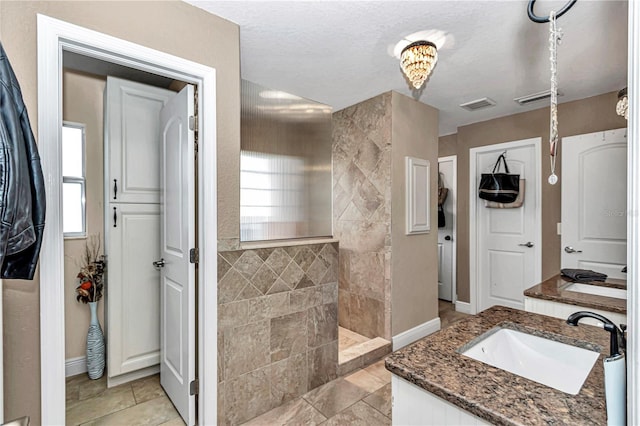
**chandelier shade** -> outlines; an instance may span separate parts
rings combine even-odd
[[[427,79],[431,72],[437,61],[437,49],[434,43],[422,40],[411,43],[402,50],[400,58],[401,68],[415,89],[419,89]]]
[[[618,101],[616,107],[616,111],[618,115],[623,117],[628,120],[628,94],[626,87],[618,92]]]

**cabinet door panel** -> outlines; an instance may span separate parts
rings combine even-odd
[[[170,98],[175,95],[173,91],[110,77],[108,77],[105,100],[105,152],[108,163],[105,168],[108,172],[105,191],[110,202],[127,203],[160,203],[160,197],[160,117],[160,111]]]
[[[106,292],[108,319],[108,369],[109,377],[115,376],[158,364],[160,360],[160,272],[151,264],[160,258],[160,204],[144,204],[132,205],[111,203],[111,215],[115,214],[117,219],[115,228],[112,221],[108,225],[108,235],[109,249]]]

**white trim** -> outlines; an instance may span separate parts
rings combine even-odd
[[[471,304],[467,302],[456,301],[455,304],[455,311],[467,314],[471,314]]]
[[[40,263],[41,424],[65,424],[65,369],[63,240],[62,236],[61,187],[60,125],[62,121],[62,50],[69,51],[190,83],[199,86],[199,123],[200,129],[199,186],[199,235],[201,260],[198,279],[199,291],[199,353],[200,389],[199,420],[200,424],[216,424],[217,414],[217,250],[216,128],[215,69],[194,62],[39,14],[37,18],[38,66],[38,146],[40,151],[45,182],[47,213]]]
[[[138,370],[112,377],[107,377],[107,387],[110,388],[136,380],[156,374],[160,373],[160,365],[158,364],[152,366],[143,368]]]
[[[450,161],[453,163],[453,174],[451,186],[449,193],[450,194],[453,207],[452,242],[452,303],[456,304],[458,299],[457,294],[457,226],[458,206],[457,202],[458,198],[458,182],[457,178],[458,174],[457,165],[457,155],[452,155],[450,156],[442,157],[438,158],[438,163]]]
[[[537,225],[535,233],[535,275],[532,279],[537,282],[541,282],[542,234],[542,215],[541,204],[542,200],[541,159],[541,137],[471,148],[469,152],[469,270],[470,304],[471,315],[479,312],[478,287],[479,278],[478,259],[479,254],[477,234],[478,230],[477,223],[477,193],[476,189],[477,181],[477,154],[487,152],[512,149],[525,146],[533,145],[535,149],[535,159],[536,165],[535,178],[537,183],[535,197],[536,202],[535,219]]]
[[[640,423],[640,295],[639,287],[640,281],[640,154],[640,1],[628,1],[628,98],[629,102],[628,143],[627,209],[629,213],[628,217],[627,236],[628,245],[627,256],[628,271],[627,278],[628,297],[627,302],[627,311],[629,328],[627,364],[628,368],[627,387],[628,413],[628,424],[636,425]]]
[[[418,158],[405,156],[405,214],[406,234],[408,235],[429,233],[430,229],[430,161]],[[421,174],[417,173],[419,169],[423,169]]]
[[[441,328],[441,322],[439,317],[436,318],[414,327],[397,335],[392,337],[392,350],[395,351],[416,341],[440,330]]]
[[[87,372],[86,356],[80,356],[82,357],[70,358],[65,361],[65,377],[69,377],[81,374]]]

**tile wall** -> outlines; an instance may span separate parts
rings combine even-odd
[[[391,93],[388,92],[333,114],[333,180],[334,202],[333,206],[334,226],[334,235],[340,242],[339,305],[339,322],[341,326],[371,338],[378,337],[391,339],[391,278],[390,273],[391,251]]]
[[[319,244],[218,252],[218,423],[222,425],[242,423],[274,408],[336,378],[338,357],[338,243]]]

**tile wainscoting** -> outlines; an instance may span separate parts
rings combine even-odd
[[[338,242],[218,252],[218,423],[222,425],[243,423],[336,378],[338,357]]]

